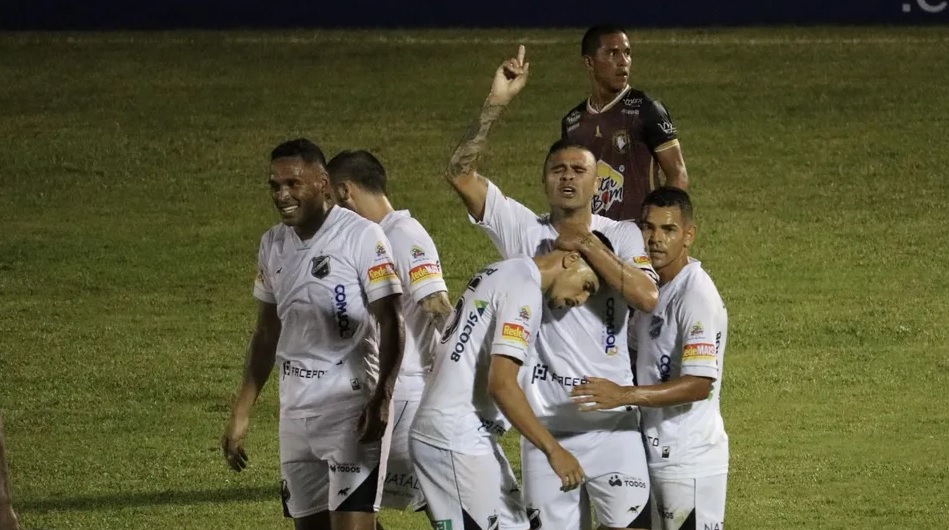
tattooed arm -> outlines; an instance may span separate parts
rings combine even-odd
[[[488,188],[487,180],[476,172],[476,166],[482,152],[490,128],[499,117],[503,109],[526,84],[529,68],[529,63],[524,62],[525,47],[520,45],[517,58],[509,59],[500,65],[495,74],[491,90],[483,106],[478,120],[471,125],[453,153],[446,172],[446,178],[463,200],[469,213],[478,221],[483,217]]]
[[[444,328],[446,321],[452,310],[452,307],[446,291],[438,291],[423,298],[419,303],[423,311],[433,323],[436,329],[440,331]]]
[[[633,307],[646,312],[652,312],[658,300],[658,289],[654,280],[642,270],[619,257],[604,244],[599,238],[587,231],[585,233],[578,230],[562,230],[556,244],[559,249],[580,252],[593,269]]]

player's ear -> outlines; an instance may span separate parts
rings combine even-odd
[[[562,260],[562,265],[564,269],[569,269],[576,266],[577,262],[581,259],[581,255],[575,251],[572,251],[565,253],[565,254]]]
[[[582,58],[582,62],[585,68],[592,71],[593,67],[593,60],[592,56],[588,55],[583,55]]]
[[[684,235],[684,239],[683,243],[685,248],[689,248],[694,242],[696,238],[698,228],[696,224],[689,222],[685,228]]]

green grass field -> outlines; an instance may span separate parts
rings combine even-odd
[[[278,500],[277,395],[274,379],[255,410],[248,446],[252,467],[241,475],[228,471],[217,447],[256,312],[251,292],[259,236],[276,220],[264,181],[270,147],[300,134],[318,140],[331,155],[341,148],[367,148],[378,154],[391,172],[393,202],[412,210],[438,243],[453,297],[469,274],[497,255],[484,235],[466,222],[462,206],[441,178],[448,156],[483,101],[495,66],[526,42],[532,80],[493,133],[483,169],[509,194],[541,210],[540,165],[564,112],[585,96],[586,80],[579,66],[578,41],[582,31],[507,31],[94,34],[0,34],[0,406],[6,425],[16,506],[27,529],[287,529]],[[949,273],[949,194],[947,29],[821,29],[636,32],[634,84],[666,102],[678,124],[702,230],[695,254],[706,263],[728,305],[731,322],[722,405],[732,449],[727,519],[731,529],[942,529],[949,526]],[[382,519],[390,530],[425,528],[424,518],[385,512]]]

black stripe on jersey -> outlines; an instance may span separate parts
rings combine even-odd
[[[696,513],[694,507],[693,509],[680,527],[680,530],[696,530],[697,526],[696,519]]]
[[[352,512],[375,513],[375,504],[379,483],[379,466],[376,466],[363,482],[350,494],[346,498],[336,509],[337,512]]]
[[[637,516],[626,528],[637,529],[652,529],[651,518],[651,498],[649,498]]]

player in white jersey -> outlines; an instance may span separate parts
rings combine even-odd
[[[385,169],[379,160],[368,151],[343,151],[332,158],[327,167],[337,203],[380,225],[391,243],[395,267],[403,288],[402,306],[406,331],[404,354],[393,397],[394,423],[382,505],[394,509],[420,509],[423,503],[409,453],[409,430],[424,389],[426,375],[431,369],[433,352],[441,330],[452,308],[442,274],[438,252],[432,239],[424,227],[405,210],[395,211],[387,196],[387,177]]]
[[[242,446],[248,430],[250,410],[276,363],[280,379],[280,451],[285,513],[293,518],[296,530],[358,530],[375,528],[388,454],[391,399],[402,356],[404,337],[400,283],[394,269],[389,242],[378,225],[328,201],[329,183],[323,151],[306,139],[285,142],[272,150],[269,181],[275,206],[283,222],[267,231],[261,240],[254,294],[259,301],[257,327],[251,340],[242,381],[222,443],[227,462],[238,472],[246,466],[247,456]]]
[[[510,423],[532,443],[542,448],[558,488],[575,489],[583,480],[583,471],[577,459],[563,448],[533,412],[518,382],[518,372],[528,359],[529,347],[540,328],[545,294],[550,306],[560,310],[581,305],[599,289],[599,278],[577,252],[555,251],[536,258],[521,257],[490,264],[472,277],[456,304],[437,350],[434,369],[412,427],[411,447],[417,475],[425,493],[429,516],[435,529],[493,530],[502,527],[501,518],[506,500],[497,491],[503,469],[510,467],[497,440]],[[524,520],[519,528],[526,529],[529,524]]]
[[[538,256],[550,252],[556,247],[580,252],[607,284],[583,306],[569,310],[545,308],[536,347],[538,359],[523,381],[532,408],[561,444],[576,455],[587,475],[582,488],[562,492],[540,449],[522,439],[522,463],[525,499],[534,523],[570,530],[585,527],[591,501],[604,528],[648,528],[650,515],[648,470],[640,433],[638,411],[633,407],[582,415],[571,400],[569,390],[591,376],[605,377],[623,385],[633,382],[627,347],[628,306],[651,312],[658,296],[655,274],[650,265],[639,228],[631,223],[614,221],[591,213],[592,198],[599,185],[593,155],[585,147],[562,140],[552,145],[544,164],[543,182],[551,213],[539,216],[515,200],[504,197],[499,189],[474,169],[489,129],[502,110],[526,84],[528,69],[522,45],[516,58],[504,62],[496,71],[492,87],[478,120],[454,152],[446,177],[465,202],[471,220],[486,230],[504,258],[521,255]],[[612,249],[590,233],[595,229],[612,241]]]
[[[688,250],[696,236],[691,200],[686,192],[672,187],[662,187],[651,192],[645,199],[642,225],[652,261],[660,277],[660,298],[652,313],[636,314],[631,334],[636,338],[638,386],[620,386],[610,381],[595,379],[574,389],[578,402],[588,410],[627,405],[642,407],[642,418],[655,503],[653,522],[656,530],[723,529],[729,456],[728,441],[720,411],[720,394],[727,334],[727,311],[715,285],[698,261],[690,257]]]

